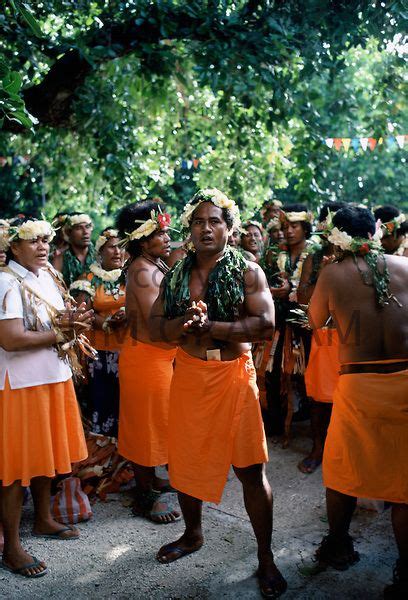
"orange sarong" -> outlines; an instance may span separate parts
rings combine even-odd
[[[318,402],[332,403],[333,399],[333,395],[339,378],[340,365],[338,356],[339,348],[339,338],[336,329],[328,328],[321,328],[313,332],[311,348],[308,364],[305,374],[305,380],[307,395],[311,397]]]
[[[119,371],[120,393],[118,450],[121,455],[137,464],[144,466],[156,466],[168,463],[168,418],[170,385],[173,373],[173,364],[177,349],[165,349],[138,341],[135,345],[123,347],[119,359]]]
[[[374,373],[364,373],[341,375],[333,398],[333,411],[326,441],[323,460],[323,477],[325,486],[351,496],[369,498],[399,503],[408,503],[408,370],[386,374]]]
[[[20,479],[23,486],[29,486],[32,478],[40,476],[53,477],[57,474],[71,473],[71,463],[79,462],[87,457],[87,449],[80,414],[72,380],[11,390],[6,376],[5,388],[0,394],[0,479],[5,487]]]
[[[176,365],[170,393],[169,442],[169,473],[171,484],[178,490],[188,495],[202,500],[216,503],[220,502],[230,466],[243,467],[267,462],[268,455],[256,383],[256,375],[250,351],[231,361],[206,361],[193,357],[179,349],[176,358]]]

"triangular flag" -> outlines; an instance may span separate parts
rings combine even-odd
[[[388,147],[393,148],[395,145],[395,138],[392,136],[388,136],[386,139],[386,140]]]
[[[359,149],[360,145],[359,138],[353,138],[351,141],[352,146],[355,152],[357,152]]]
[[[187,162],[184,158],[181,163],[181,168],[183,169],[187,169]]]
[[[193,162],[192,160],[187,160],[187,169],[191,170],[190,169],[192,168]]]
[[[360,142],[361,146],[365,152],[366,148],[367,150],[368,144],[368,138],[360,138]]]
[[[369,137],[371,138],[368,138],[368,145],[371,151],[373,151],[375,148],[377,144],[377,140],[373,138]]]
[[[339,151],[342,145],[342,138],[334,138],[334,147]]]
[[[399,135],[397,136],[396,137],[396,141],[398,145],[401,149],[403,149],[405,140],[405,136],[403,135]]]
[[[195,170],[197,168],[199,163],[199,159],[195,158],[194,160],[193,158],[193,166]]]
[[[346,152],[347,152],[350,146],[351,140],[350,138],[343,138],[343,146]]]
[[[333,147],[333,142],[334,142],[333,138],[326,138],[325,142],[328,147],[331,148]]]
[[[382,145],[384,140],[383,141],[383,137],[380,137],[378,140],[378,145]]]
[[[7,163],[7,161],[6,157],[2,156],[0,156],[0,167],[4,167]]]

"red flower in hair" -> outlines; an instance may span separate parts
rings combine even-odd
[[[364,243],[360,248],[360,253],[364,255],[370,252],[370,248],[368,244],[369,243]]]
[[[157,219],[160,229],[164,229],[166,227],[170,226],[171,218],[169,214],[167,213],[162,213],[157,216]]]

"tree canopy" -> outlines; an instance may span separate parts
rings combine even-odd
[[[0,196],[3,212],[27,211],[52,213],[63,209],[86,208],[106,221],[123,203],[153,195],[162,197],[177,212],[198,186],[217,186],[233,196],[248,215],[273,193],[281,199],[306,201],[313,207],[330,198],[406,205],[403,194],[406,187],[406,150],[381,146],[374,150],[338,152],[325,146],[325,137],[383,136],[408,133],[404,43],[407,17],[402,1],[311,0],[239,1],[221,0],[77,0],[44,0],[28,5],[10,0],[0,18],[0,107],[1,113],[0,154],[10,160],[0,170]]]

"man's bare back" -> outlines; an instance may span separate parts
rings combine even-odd
[[[139,256],[133,260],[128,270],[126,293],[126,314],[130,325],[132,337],[139,341],[157,346],[166,349],[174,347],[174,345],[163,342],[153,342],[150,336],[148,324],[151,309],[159,294],[160,285],[164,275],[154,263],[149,261],[144,256]]]
[[[358,271],[352,257],[350,255],[340,262],[324,267],[318,280],[309,309],[309,318],[314,328],[323,327],[331,313],[338,329],[340,341],[339,359],[342,364],[353,362],[378,361],[394,359],[408,359],[408,261],[405,257],[385,256],[390,276],[390,292],[398,302],[390,298],[388,304],[382,308],[376,305],[374,286],[364,284],[362,276]],[[357,257],[359,268],[363,273],[367,272],[371,281],[371,275],[363,258]],[[380,257],[380,271],[382,268],[382,258]]]

